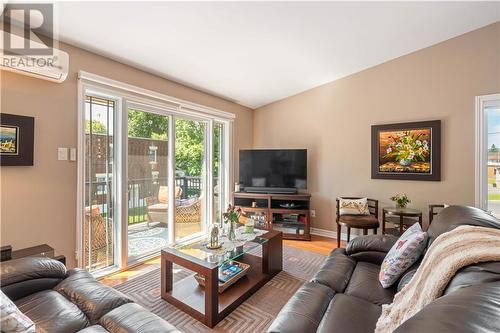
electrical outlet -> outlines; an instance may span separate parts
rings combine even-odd
[[[310,213],[312,218],[315,218],[316,216],[316,212],[313,208],[313,211],[312,209]]]

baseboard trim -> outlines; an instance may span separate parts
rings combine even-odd
[[[327,230],[318,228],[311,228],[311,234],[330,238],[335,239],[337,238],[337,234],[336,231]],[[346,241],[347,241],[347,234],[345,233],[341,233],[341,240]],[[352,233],[351,234],[351,239],[353,239],[357,237],[358,236]]]

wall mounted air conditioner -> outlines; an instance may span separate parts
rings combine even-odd
[[[63,82],[66,78],[68,74],[69,64],[69,55],[64,51],[53,48],[50,55],[40,55],[4,54],[2,49],[1,58],[0,69],[9,71],[37,78],[59,83]],[[3,37],[21,38],[21,37],[4,32],[3,33]],[[37,42],[31,41],[30,42],[32,46],[36,47]]]

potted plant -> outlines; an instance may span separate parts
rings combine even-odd
[[[408,205],[407,204],[411,202],[411,201],[406,194],[398,194],[390,198],[390,200],[395,202],[397,208],[404,208]]]
[[[229,205],[226,211],[223,215],[223,219],[225,224],[229,223],[228,238],[231,241],[236,239],[235,231],[236,225],[237,222],[238,224],[239,219],[242,214],[242,212],[241,208],[237,208],[230,204]]]

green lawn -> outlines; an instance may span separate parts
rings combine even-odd
[[[139,223],[146,221],[147,221],[147,208],[145,207],[138,207],[134,208],[130,208],[128,211],[128,223],[129,225]],[[105,219],[107,215],[108,214],[104,213],[100,215]]]
[[[500,200],[500,193],[489,193],[488,196],[488,200]]]
[[[495,184],[496,183],[496,179],[494,178],[488,178],[488,184]]]
[[[147,220],[147,212],[146,214],[147,208],[145,207],[138,207],[134,208],[130,208],[128,211],[128,225],[142,222]]]

